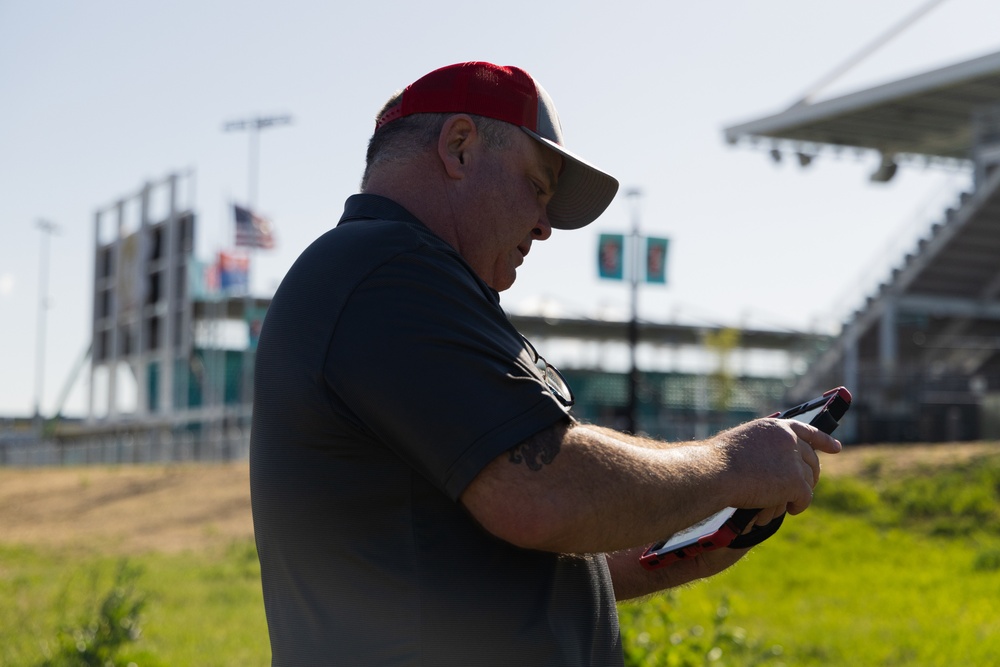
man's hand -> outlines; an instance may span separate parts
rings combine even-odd
[[[792,420],[766,418],[750,422],[721,433],[712,440],[727,459],[728,469],[734,479],[734,488],[739,489],[736,507],[763,507],[754,522],[758,525],[764,525],[783,513],[799,514],[811,504],[813,489],[819,480],[821,467],[817,451],[836,454],[843,447],[838,440],[812,426]]]

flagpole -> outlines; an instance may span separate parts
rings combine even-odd
[[[265,117],[261,116],[229,122],[224,125],[224,131],[247,131],[249,140],[248,161],[248,170],[247,205],[252,215],[256,206],[259,163],[259,131],[266,128],[291,123],[291,115]],[[242,418],[249,428],[249,417],[252,411],[253,389],[251,379],[253,360],[251,353],[250,312],[253,301],[251,290],[252,273],[251,269],[255,246],[251,245],[248,251],[247,278],[247,286],[243,301],[243,314],[248,334],[247,343],[242,356],[241,405]]]

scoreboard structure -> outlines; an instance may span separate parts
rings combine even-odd
[[[160,181],[148,182],[138,191],[95,213],[92,337],[88,416],[91,421],[101,416],[113,421],[127,413],[137,418],[169,413],[189,407],[188,387],[193,344],[193,304],[188,275],[192,269],[196,217],[189,203],[181,203],[181,191],[193,192],[193,172],[171,174]]]

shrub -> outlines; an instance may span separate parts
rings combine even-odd
[[[1000,511],[998,507],[998,478],[1000,474],[1000,466],[995,461],[991,465],[978,461],[936,474],[900,479],[887,486],[882,495],[885,501],[895,508],[904,520],[948,519],[973,530],[977,526],[988,529],[1000,526]]]
[[[825,479],[817,486],[815,500],[818,506],[841,512],[855,514],[868,514],[880,504],[879,492],[869,484],[853,478],[844,477]]]
[[[979,459],[942,469],[921,469],[889,478],[889,473],[881,462],[868,466],[859,477],[824,478],[816,490],[816,505],[835,511],[865,516],[880,525],[918,526],[933,534],[945,536],[959,536],[1000,529],[1000,458]]]
[[[979,551],[973,563],[973,570],[980,572],[994,572],[1000,570],[1000,548],[992,548]]]
[[[139,568],[131,565],[124,558],[118,566],[112,587],[103,597],[97,607],[84,613],[76,624],[65,627],[59,631],[56,651],[41,663],[40,667],[137,667],[136,663],[122,655],[122,649],[138,639],[141,634],[140,615],[146,603],[145,597],[136,591],[135,584],[141,573]]]

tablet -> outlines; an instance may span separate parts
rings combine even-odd
[[[646,569],[654,569],[668,565],[679,560],[692,557],[704,551],[730,546],[743,549],[757,544],[776,532],[783,520],[783,514],[764,526],[755,527],[746,535],[742,534],[758,514],[759,509],[740,509],[728,507],[698,523],[650,546],[640,557],[640,562]],[[827,433],[832,433],[851,404],[851,396],[848,390],[842,386],[830,390],[815,398],[778,413],[769,416],[775,418],[790,418],[810,424]]]

